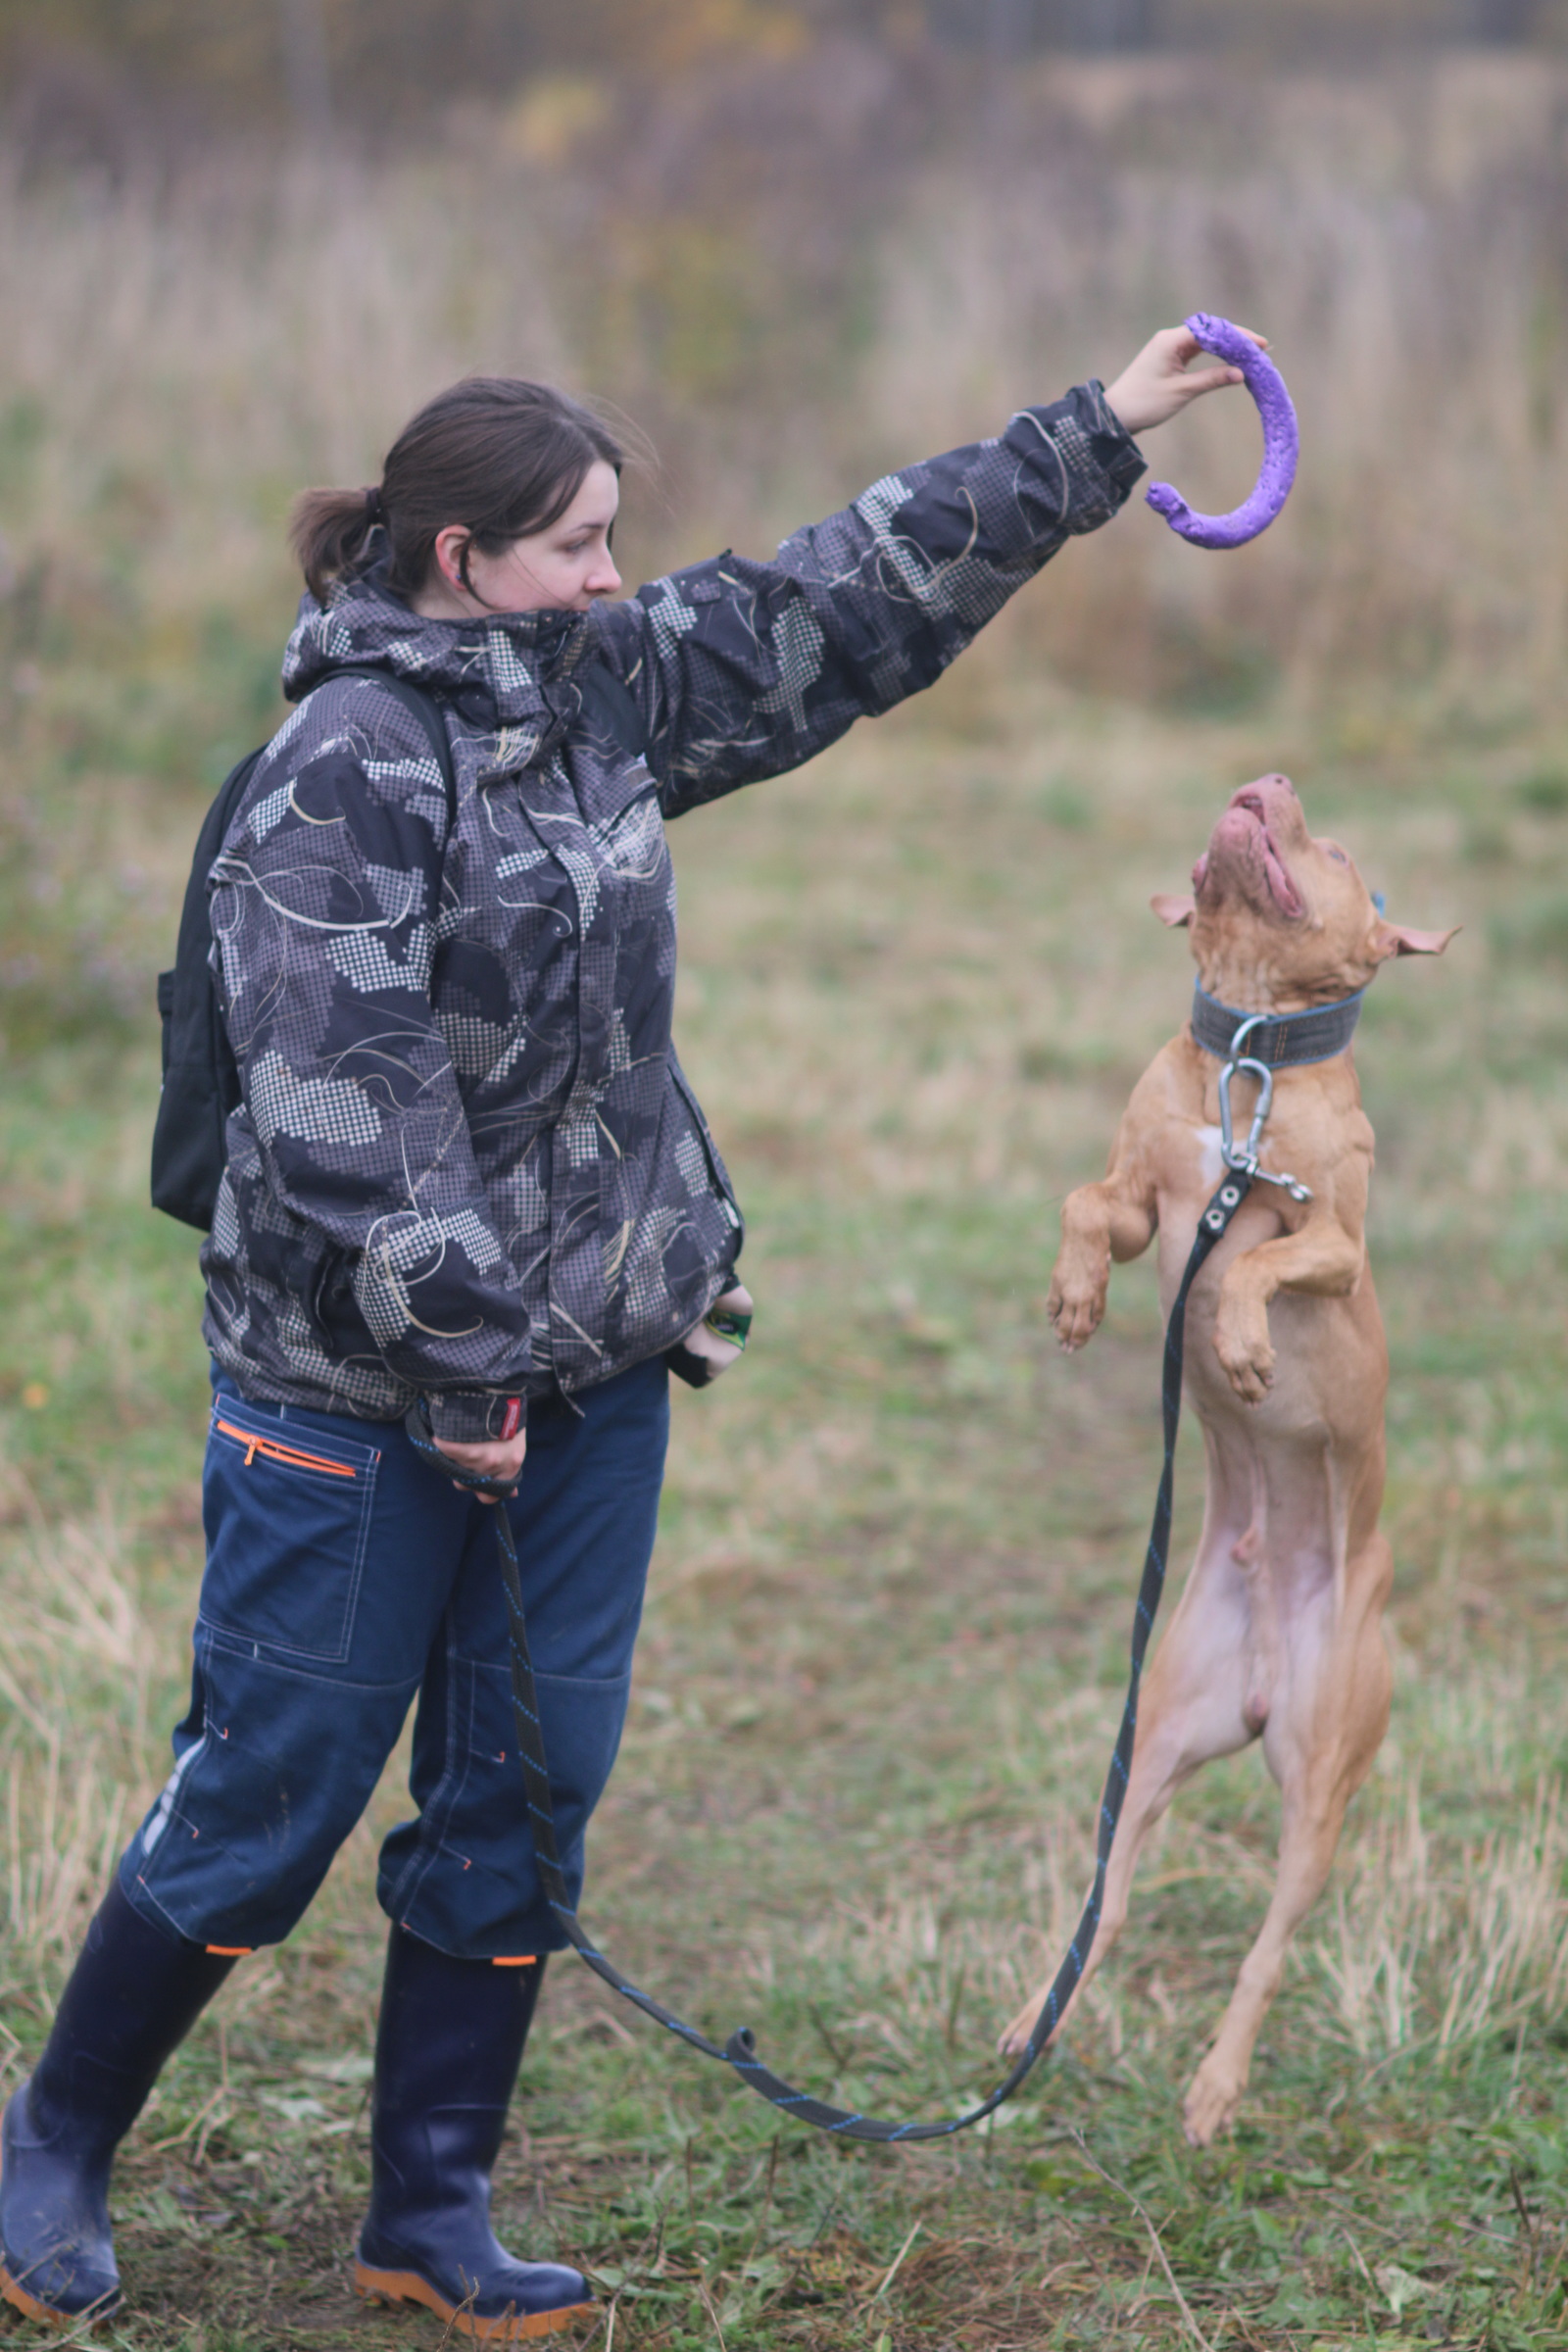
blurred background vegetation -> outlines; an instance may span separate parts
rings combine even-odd
[[[1119,693],[1254,697],[1278,685],[1513,677],[1536,691],[1555,673],[1565,615],[1564,385],[1568,377],[1568,0],[587,0],[567,11],[540,0],[254,0],[213,11],[187,0],[0,5],[0,183],[14,231],[4,268],[0,426],[9,635],[24,662],[51,627],[108,625],[131,593],[172,622],[280,591],[277,522],[301,478],[368,478],[404,414],[440,381],[475,366],[550,371],[621,406],[654,439],[659,484],[629,519],[648,564],[732,534],[762,543],[888,463],[993,425],[1009,405],[1102,369],[1195,299],[1268,326],[1300,405],[1309,462],[1287,527],[1228,565],[1200,565],[1154,527],[1115,534],[1030,610],[1009,649]],[[1160,450],[1205,497],[1240,488],[1250,449],[1236,417],[1210,408]]]
[[[659,461],[632,489],[621,541],[632,577],[733,540],[758,550],[900,460],[996,427],[1013,406],[1117,366],[1150,329],[1200,303],[1267,328],[1301,411],[1305,464],[1289,517],[1254,548],[1207,564],[1146,516],[1090,544],[1007,617],[940,694],[947,724],[979,723],[1001,675],[1048,671],[1094,691],[1205,711],[1331,702],[1352,727],[1392,695],[1465,702],[1466,723],[1504,727],[1557,700],[1568,598],[1568,7],[1555,0],[583,0],[569,11],[536,0],[242,0],[217,11],[188,0],[9,0],[0,9],[0,694],[66,774],[127,766],[172,790],[211,783],[264,722],[290,587],[280,526],[301,482],[370,480],[399,422],[440,384],[474,368],[548,374],[611,402],[644,431]],[[115,949],[93,918],[97,954],[67,968],[29,936],[0,965],[0,1030],[116,1001]],[[1235,404],[1212,404],[1160,439],[1158,464],[1203,503],[1230,504],[1249,480],[1256,432]],[[20,889],[45,852],[15,800],[3,819],[10,932],[54,932]]]
[[[930,695],[796,777],[682,821],[681,1042],[755,1217],[746,1265],[764,1311],[744,1375],[681,1408],[632,1729],[597,1841],[593,1910],[616,1950],[725,2032],[745,2013],[811,2080],[882,2108],[945,2104],[989,2080],[989,2036],[1039,1970],[1079,1886],[1156,1441],[1150,1270],[1118,1274],[1108,1327],[1084,1359],[1056,1360],[1040,1313],[1059,1194],[1098,1166],[1134,1075],[1182,1013],[1186,953],[1144,909],[1185,871],[1232,785],[1282,764],[1412,922],[1466,924],[1447,958],[1380,980],[1358,1047],[1381,1152],[1371,1235],[1394,1348],[1389,1522],[1398,1562],[1396,1724],[1275,2019],[1235,2148],[1191,2160],[1171,2140],[1177,2095],[1261,1908],[1273,1803],[1254,1756],[1210,1777],[1183,1811],[1094,2011],[1006,2139],[888,2163],[774,2132],[558,1972],[502,2199],[535,2243],[591,2254],[632,2347],[1170,2342],[1176,2326],[1139,2216],[1063,2143],[1072,2124],[1143,2197],[1216,2346],[1381,2340],[1401,2319],[1494,2352],[1568,2342],[1568,1906],[1560,1689],[1567,1548],[1563,1004],[1568,919],[1568,0],[0,0],[0,1758],[10,1801],[0,1861],[0,2087],[25,2060],[118,1840],[163,1774],[202,1547],[195,1501],[205,1389],[193,1240],[145,1205],[157,1052],[152,1001],[206,796],[277,717],[276,663],[297,596],[281,534],[299,485],[368,482],[407,414],[468,369],[541,373],[612,404],[644,438],[616,548],[631,580],[732,541],[758,553],[900,462],[993,429],[1201,306],[1266,328],[1302,416],[1299,486],[1266,538],[1223,559],[1189,550],[1140,506],[1059,561]],[[399,2324],[340,2335],[378,1940],[366,1832],[290,1945],[253,1968],[174,2070],[121,2177],[135,2345],[395,2342]],[[1232,505],[1253,479],[1256,420],[1231,396],[1161,433],[1147,454],[1199,504]]]

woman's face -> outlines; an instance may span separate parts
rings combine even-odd
[[[449,526],[437,535],[434,552],[438,577],[414,601],[416,610],[429,617],[464,619],[543,610],[587,611],[595,599],[614,593],[622,584],[608,544],[618,507],[619,485],[615,471],[607,461],[592,464],[574,499],[556,524],[514,541],[498,555],[487,556],[468,545],[468,533],[460,526]],[[465,589],[460,566],[466,546],[468,588]]]

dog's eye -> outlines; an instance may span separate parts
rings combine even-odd
[[[1328,854],[1332,859],[1344,865],[1348,862],[1345,853],[1340,849],[1331,845],[1328,849]]]

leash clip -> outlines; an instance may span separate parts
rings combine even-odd
[[[1264,1126],[1272,1105],[1275,1073],[1269,1064],[1240,1052],[1250,1032],[1269,1017],[1258,1013],[1241,1021],[1232,1037],[1229,1055],[1220,1072],[1218,1082],[1222,1157],[1226,1167],[1286,1190],[1295,1200],[1305,1201],[1313,1199],[1310,1189],[1289,1173],[1275,1174],[1261,1169],[1258,1157]],[[1240,1070],[1255,1076],[1259,1084],[1259,1094],[1245,1146],[1236,1145],[1230,1096],[1231,1080]]]

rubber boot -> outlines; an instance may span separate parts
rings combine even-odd
[[[377,2039],[371,2140],[371,2204],[360,2240],[354,2284],[363,2295],[382,2303],[414,2302],[431,2309],[459,2335],[488,2343],[513,2343],[572,2325],[594,2312],[585,2279],[572,2268],[516,2261],[499,2244],[490,2224],[491,2178],[542,1977],[543,1963],[511,1967],[448,1956],[396,1927],[390,1940]]]
[[[56,2324],[113,2311],[121,2297],[106,2197],[114,2152],[142,2107],[163,2065],[226,1977],[235,1961],[150,1926],[127,1900],[116,1879],[92,1922],[36,2069],[12,2095],[0,2124],[0,2288],[6,2300],[34,2320]]]

